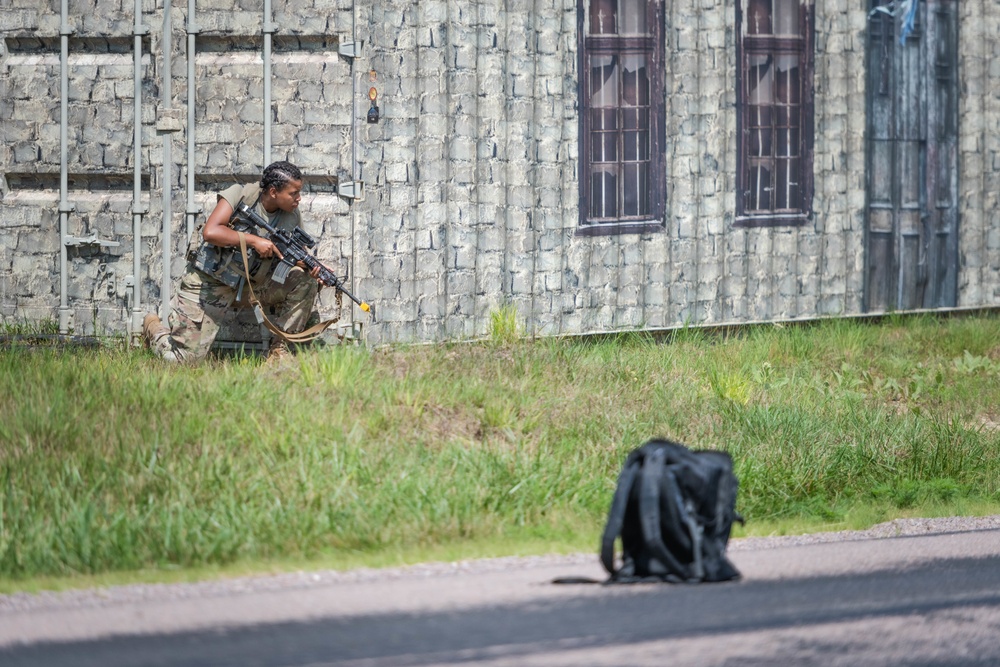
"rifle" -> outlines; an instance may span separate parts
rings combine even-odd
[[[371,306],[353,295],[344,285],[342,280],[330,269],[317,260],[309,251],[316,245],[316,240],[298,226],[290,232],[274,227],[246,204],[241,202],[237,207],[236,216],[242,220],[267,232],[269,238],[283,255],[282,259],[273,271],[272,279],[283,284],[289,272],[298,262],[302,262],[309,272],[317,268],[319,269],[318,279],[325,285],[334,287],[352,300],[365,312],[371,312]]]

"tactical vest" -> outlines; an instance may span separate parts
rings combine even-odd
[[[196,268],[228,286],[237,289],[244,277],[244,270],[241,255],[238,247],[224,248],[205,242],[202,234],[205,222],[203,219],[194,231],[190,240],[187,255],[187,261]],[[269,279],[273,267],[271,258],[261,258],[253,249],[248,247],[247,255],[251,281],[254,287],[262,285]],[[260,185],[255,182],[243,186],[238,204],[244,202],[253,207],[260,197]],[[244,224],[235,215],[230,220],[230,226],[238,231],[244,231],[266,238],[267,233]]]

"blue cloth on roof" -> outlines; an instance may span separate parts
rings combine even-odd
[[[901,9],[903,13],[903,18],[900,35],[900,45],[904,45],[906,39],[913,30],[917,9],[919,4],[919,0],[906,0],[901,4]]]
[[[903,0],[897,4],[895,0],[893,0],[886,5],[878,5],[872,8],[868,15],[870,19],[879,13],[894,17],[898,15],[902,16],[902,22],[900,28],[900,36],[899,41],[900,45],[905,45],[905,40],[913,31],[919,0]]]

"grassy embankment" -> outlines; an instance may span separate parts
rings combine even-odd
[[[80,351],[0,349],[0,591],[133,580],[167,580],[271,569],[381,565],[420,560],[552,551],[594,551],[620,465],[627,452],[652,436],[665,435],[698,447],[726,449],[733,455],[741,485],[738,508],[749,520],[737,535],[862,527],[896,516],[994,513],[1000,506],[1000,317],[890,319],[879,325],[840,320],[795,327],[759,326],[728,337],[684,329],[661,343],[636,334],[601,340],[518,340],[501,311],[489,342],[385,349],[337,348],[302,352],[290,366],[274,371],[255,358],[230,358],[179,369],[122,346]]]

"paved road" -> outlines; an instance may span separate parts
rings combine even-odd
[[[731,556],[744,575],[740,582],[705,585],[602,586],[593,584],[553,585],[553,578],[572,576],[604,578],[594,556],[499,560],[452,565],[433,565],[381,572],[301,574],[194,585],[130,587],[103,592],[0,598],[0,666],[99,667],[135,666],[398,667],[440,665],[582,667],[665,665],[727,666],[1000,665],[1000,530],[976,531],[810,544],[735,543]]]

